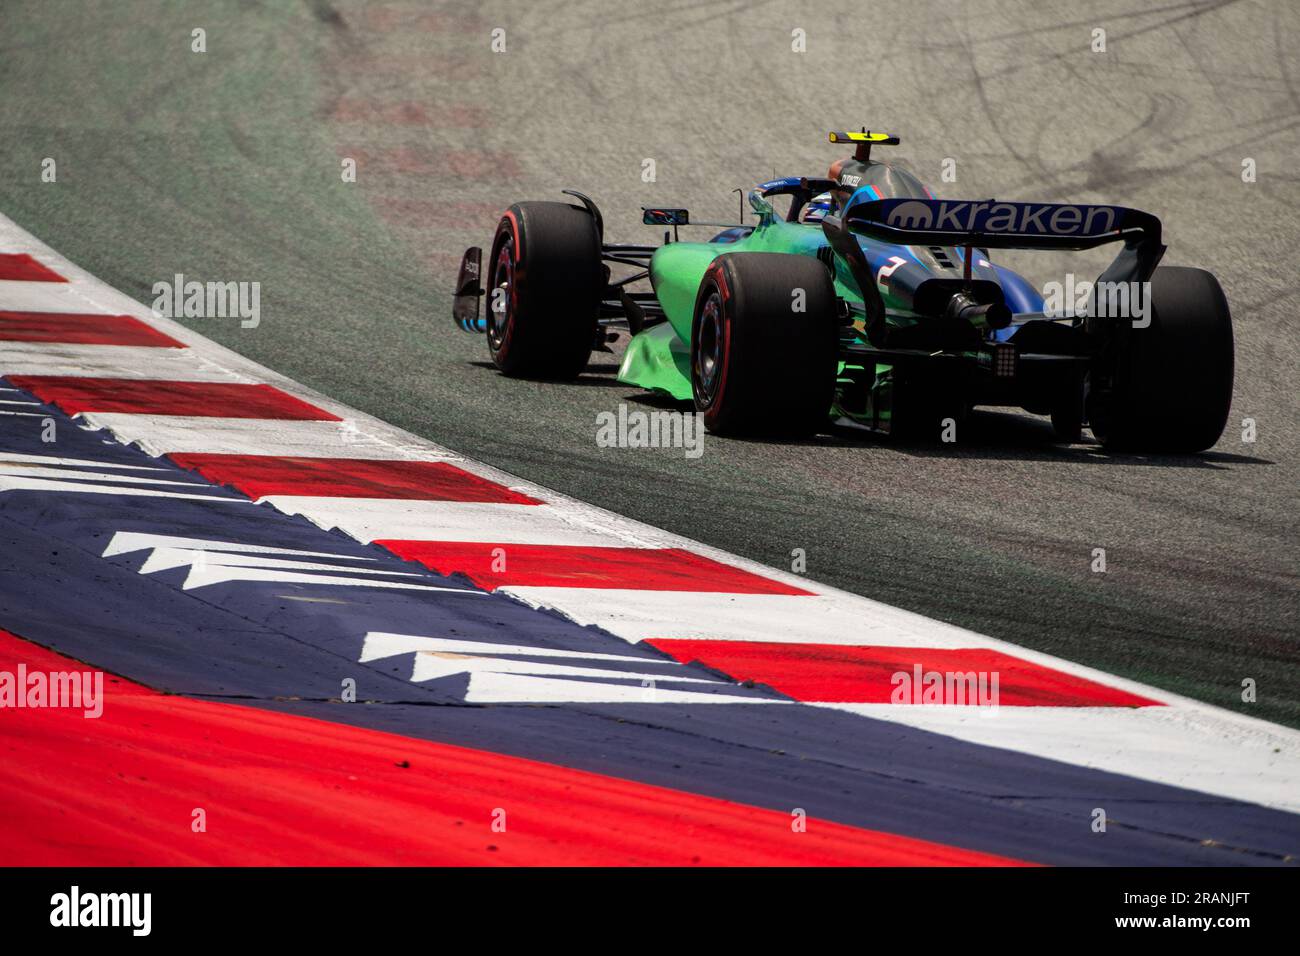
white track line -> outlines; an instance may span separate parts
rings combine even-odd
[[[499,590],[535,607],[553,609],[580,624],[599,627],[632,642],[653,638],[690,638],[746,641],[925,647],[960,647],[983,646],[987,640],[937,622],[910,620],[905,612],[872,602],[850,606],[837,595],[800,596],[592,588],[537,587],[508,585]]]
[[[386,539],[406,539],[468,542],[483,541],[485,534],[491,534],[491,542],[507,544],[546,544],[604,546],[621,546],[624,540],[568,520],[564,510],[548,505],[540,505],[341,498],[321,498],[273,495],[262,500],[289,514],[300,514],[327,530],[336,528],[363,542]]]
[[[151,455],[192,452],[367,459],[446,460],[460,462],[460,457],[451,452],[432,449],[390,426],[360,428],[354,421],[310,421],[150,415],[117,413],[85,413],[80,417],[88,426],[108,429],[122,442],[136,444]]]
[[[1300,814],[1300,791],[1296,786],[1296,763],[1300,755],[1293,731],[1258,720],[1223,721],[1222,711],[1182,706],[1130,708],[1106,707],[1004,707],[987,709],[893,704],[815,704],[824,707],[920,728],[975,744],[1004,749],[1199,791],[1229,796]]]
[[[0,345],[0,375],[43,375],[214,382],[244,382],[252,380],[201,358],[190,349],[152,347],[3,341]]]
[[[133,308],[126,310],[112,308],[86,298],[84,294],[84,283],[69,283],[6,280],[1,311],[15,311],[121,314],[136,314],[143,307],[129,299]],[[57,257],[42,263],[50,266]],[[0,231],[9,232],[0,223]]]

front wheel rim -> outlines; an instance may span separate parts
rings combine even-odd
[[[515,281],[513,251],[513,240],[508,236],[502,243],[493,266],[491,293],[487,311],[487,332],[490,346],[493,351],[499,350],[505,341],[514,310],[514,299]],[[498,312],[498,301],[501,307]]]

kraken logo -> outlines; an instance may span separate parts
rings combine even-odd
[[[903,228],[918,229],[928,228],[932,225],[934,213],[932,208],[928,204],[918,201],[901,203],[891,211],[888,220],[889,225]]]

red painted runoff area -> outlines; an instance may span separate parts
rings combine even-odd
[[[542,586],[763,594],[808,595],[808,591],[683,550],[622,547],[479,543],[415,540],[382,540],[377,542],[405,559],[414,560],[442,574],[462,573],[488,591],[505,586]]]
[[[0,838],[6,865],[625,865],[1014,865],[1016,860],[812,818],[799,833],[790,814],[533,761],[234,704],[162,694],[106,674],[102,716],[92,720],[75,708],[0,708]],[[28,674],[86,670],[86,666],[0,631],[0,686],[24,664]]]
[[[212,482],[228,485],[256,500],[269,495],[370,498],[536,505],[540,501],[445,462],[295,457],[233,454],[183,453],[169,456],[178,466],[197,471]]]
[[[8,377],[13,385],[30,391],[42,400],[56,405],[71,416],[85,412],[287,420],[342,421],[338,417],[297,398],[271,385],[234,383],[19,375]]]
[[[653,639],[647,642],[685,664],[695,660],[736,680],[762,683],[799,701],[833,703],[911,703],[960,704],[948,694],[949,674],[954,676],[954,687],[970,688],[965,675],[983,676],[987,693],[993,693],[992,678],[996,675],[996,703],[1001,706],[1111,707],[1150,707],[1158,702],[994,650],[754,642],[717,640]],[[937,700],[924,698],[928,675],[938,675],[942,689]]]
[[[127,346],[185,348],[184,344],[156,330],[131,316],[84,313],[0,311],[0,340],[6,341]]]

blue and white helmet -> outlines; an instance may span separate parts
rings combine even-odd
[[[832,210],[832,196],[830,192],[824,192],[812,198],[799,213],[799,221],[803,223],[811,223],[820,222]]]

